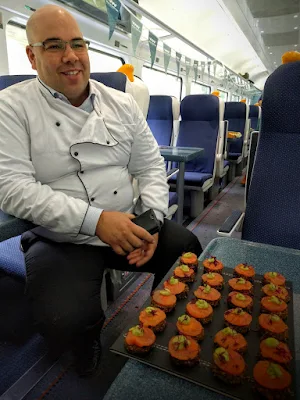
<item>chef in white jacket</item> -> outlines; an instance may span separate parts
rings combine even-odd
[[[28,45],[26,50],[33,69],[37,70],[38,77],[10,87],[0,92],[0,209],[7,213],[34,222],[38,227],[22,235],[21,244],[24,252],[27,276],[26,293],[31,303],[36,324],[51,346],[61,350],[68,344],[74,346],[78,363],[78,372],[83,375],[96,372],[100,357],[100,332],[104,319],[100,298],[100,289],[104,268],[153,272],[155,276],[154,287],[158,284],[180,254],[184,251],[201,252],[201,244],[191,232],[171,221],[164,220],[168,207],[168,190],[164,161],[160,154],[158,146],[141,112],[132,96],[110,88],[90,79],[88,46],[73,16],[61,7],[47,5],[34,12],[27,24]],[[161,224],[160,232],[152,235],[132,222],[134,210],[132,177],[137,179],[140,196],[141,212],[152,208]]]

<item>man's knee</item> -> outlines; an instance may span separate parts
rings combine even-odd
[[[199,256],[202,251],[202,247],[196,235],[184,227],[172,221],[165,220],[161,233],[161,238],[163,247],[167,248],[171,245],[174,250],[180,254],[183,252],[193,252]]]
[[[198,256],[202,253],[202,247],[200,242],[196,235],[192,232],[187,229],[185,229],[185,236],[184,247],[185,247],[184,251],[190,251],[194,253]]]

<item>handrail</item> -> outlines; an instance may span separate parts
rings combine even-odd
[[[200,48],[192,42],[173,29],[157,18],[138,4],[130,0],[121,0],[121,3],[134,11],[141,14],[170,33],[170,34],[174,35],[183,42],[211,60],[225,66],[226,69],[233,74],[248,83],[248,81],[246,80],[237,73],[233,71],[218,60]]]

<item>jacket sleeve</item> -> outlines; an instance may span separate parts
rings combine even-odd
[[[31,160],[30,137],[26,127],[26,119],[16,112],[2,96],[0,99],[0,209],[7,213],[19,218],[28,220],[38,225],[40,225],[52,231],[77,236],[80,230],[89,206],[85,201],[71,197],[61,192],[52,190],[49,186],[40,182],[35,180],[35,169]]]
[[[163,158],[160,154],[159,147],[143,115],[133,98],[130,96],[132,102],[131,107],[134,119],[132,127],[133,131],[133,141],[130,160],[128,168],[130,174],[137,179],[139,191],[141,199],[143,212],[151,208],[155,211],[158,219],[163,222],[163,217],[167,215],[169,196],[169,187],[167,183],[165,162]]]

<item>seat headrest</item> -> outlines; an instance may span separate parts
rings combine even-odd
[[[255,105],[250,105],[249,116],[249,118],[258,118],[259,114],[259,107]]]
[[[126,91],[126,87],[127,77],[123,73],[117,72],[106,72],[104,73],[92,73],[90,74],[90,78],[95,80],[107,86],[120,91],[124,92]]]
[[[191,121],[219,121],[219,99],[217,96],[209,95],[188,95],[182,100],[180,110],[182,120]]]
[[[295,62],[282,65],[275,70],[268,78],[265,85],[263,99],[262,126],[260,130],[270,132],[272,131],[280,133],[300,133],[300,123],[299,125],[300,115],[299,99],[300,93],[300,61]]]
[[[125,88],[126,93],[130,93],[133,97],[141,110],[145,118],[146,118],[148,111],[149,107],[150,97],[149,91],[147,85],[139,78],[140,77],[134,76],[134,81],[132,82],[126,77],[127,81],[126,82],[126,90]]]
[[[150,102],[148,114],[147,120],[171,120],[173,119],[172,104],[172,98],[171,96],[163,95],[153,95],[151,96],[150,97]]]
[[[226,102],[225,105],[225,111],[224,118],[225,120],[236,119],[246,119],[247,111],[247,107],[245,103],[239,102]]]
[[[10,86],[23,81],[36,78],[36,75],[2,75],[4,76],[0,76],[0,90],[2,90]]]
[[[180,103],[178,99],[174,96],[170,96],[172,97],[172,106],[173,116],[173,120],[179,120],[180,112]]]

